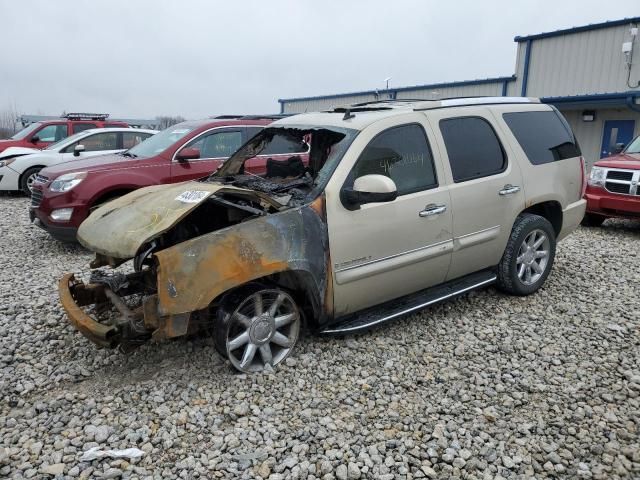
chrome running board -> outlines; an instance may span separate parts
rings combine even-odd
[[[320,333],[328,335],[347,334],[363,331],[440,302],[448,300],[465,293],[494,283],[497,277],[493,271],[488,270],[479,272],[424,290],[396,299],[381,304],[341,318]]]

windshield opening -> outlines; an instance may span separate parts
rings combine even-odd
[[[33,132],[41,125],[40,122],[36,122],[29,125],[27,127],[13,135],[13,136],[9,138],[15,140],[20,140],[25,138],[31,134]]]
[[[269,194],[283,204],[299,204],[311,200],[321,192],[329,178],[358,132],[354,130],[336,127],[287,126],[267,128],[254,137],[242,147],[214,173],[207,179],[243,188],[247,188]],[[289,145],[290,149],[275,149],[276,146]]]
[[[128,156],[145,158],[153,156],[164,151],[189,133],[194,130],[195,127],[182,124],[176,124],[148,138],[125,152]]]
[[[640,153],[640,136],[638,136],[631,142],[624,152],[624,153],[631,154],[635,154]]]

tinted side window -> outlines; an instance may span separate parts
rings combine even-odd
[[[77,133],[86,130],[90,129],[97,128],[97,125],[92,123],[76,123],[72,124],[72,129],[73,133]]]
[[[56,142],[62,139],[67,137],[67,124],[53,124],[44,127],[36,133],[40,141],[45,142]]]
[[[580,149],[568,124],[554,111],[532,111],[530,112],[519,112],[502,114],[504,119],[532,164],[538,165],[574,157],[581,156]]]
[[[200,148],[201,158],[215,158],[228,157],[236,151],[242,144],[242,133],[239,131],[231,131],[215,133],[204,137]]]
[[[89,136],[75,143],[71,146],[69,151],[73,151],[76,145],[80,144],[85,146],[85,151],[90,152],[108,150],[114,150],[118,149],[118,132],[109,132],[107,133],[101,133]]]
[[[134,129],[130,132],[122,132],[122,144],[121,148],[129,149],[133,147],[143,141],[151,135],[143,132],[136,132]]]
[[[486,120],[478,117],[463,117],[459,118],[445,119],[440,121],[440,128],[447,151],[452,171],[454,182],[460,182],[492,175],[502,172],[506,166],[506,155],[494,130]]]
[[[383,132],[374,138],[365,148],[359,158],[352,172],[353,179],[369,174],[378,174],[387,176],[395,182],[399,195],[416,192],[437,186],[437,180],[431,151],[423,128],[416,124],[412,124],[392,128]]]

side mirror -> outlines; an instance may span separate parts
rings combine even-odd
[[[627,146],[623,143],[616,143],[614,149],[613,148],[613,153],[618,154],[622,152],[625,148]]]
[[[176,156],[176,160],[180,162],[184,162],[189,160],[198,159],[200,158],[200,150],[196,148],[187,147],[182,149]]]
[[[31,137],[30,142],[35,144],[40,141],[40,138],[36,135],[35,135]]]
[[[85,146],[81,144],[79,144],[74,147],[74,151],[73,152],[74,156],[78,156],[83,152],[85,151]]]
[[[397,188],[393,180],[383,175],[375,174],[369,174],[357,178],[354,182],[353,187],[346,187],[341,190],[341,199],[346,208],[352,210],[358,209],[360,205],[371,203],[391,202],[397,198]]]

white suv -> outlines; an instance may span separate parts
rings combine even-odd
[[[98,208],[79,228],[78,240],[97,255],[91,267],[116,266],[132,258],[136,273],[98,272],[88,286],[67,275],[60,282],[61,299],[72,325],[100,346],[130,348],[149,339],[159,340],[189,334],[211,324],[218,349],[239,370],[251,372],[280,363],[294,348],[303,324],[314,332],[337,334],[360,331],[490,283],[514,295],[528,295],[540,288],[551,271],[557,242],[577,228],[584,214],[585,166],[571,128],[557,110],[536,100],[519,98],[475,98],[434,101],[366,103],[290,117],[271,124],[234,154],[214,175],[199,181],[143,188]],[[272,145],[290,145],[290,152],[307,151],[300,145],[309,143],[309,153],[267,163],[266,172],[259,176],[244,169]],[[108,302],[116,314],[103,318],[91,317],[79,307]]]

